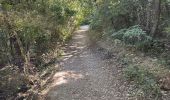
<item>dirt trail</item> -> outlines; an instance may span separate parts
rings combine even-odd
[[[51,89],[49,91],[46,99],[49,100],[127,100],[129,99],[127,91],[128,87],[127,88],[126,83],[123,79],[120,63],[119,65],[115,56],[108,56],[104,49],[101,48],[96,46],[92,47],[88,47],[88,38],[87,34],[88,26],[84,26],[79,29],[81,30],[76,31],[74,36],[72,42],[66,45],[63,63],[62,62],[63,69],[59,72],[54,75],[53,80],[53,85]]]

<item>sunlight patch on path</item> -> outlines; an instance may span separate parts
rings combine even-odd
[[[76,80],[84,78],[83,77],[83,75],[75,72],[73,71],[62,71],[64,72],[59,72],[54,75],[53,79],[54,81],[53,86],[56,86],[68,83],[70,79],[71,80]]]
[[[61,71],[63,72],[59,72],[54,75],[52,79],[53,82],[52,83],[50,86],[51,87],[49,87],[43,91],[42,92],[41,94],[43,95],[47,94],[50,90],[57,86],[64,85],[62,84],[67,84],[72,81],[75,81],[79,79],[83,79],[85,77],[83,75],[74,71]]]

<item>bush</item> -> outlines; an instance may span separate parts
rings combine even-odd
[[[125,69],[124,73],[125,71],[125,77],[129,80],[135,82],[139,90],[141,89],[142,90],[142,94],[144,98],[145,96],[145,99],[151,98],[155,100],[156,100],[160,99],[161,95],[160,87],[159,86],[156,81],[156,77],[154,77],[154,75],[150,73],[146,70],[138,68],[140,67],[138,66],[134,66],[130,65]],[[139,95],[138,93],[137,95]]]
[[[128,30],[126,29],[122,29],[118,31],[113,33],[111,36],[115,39],[118,39],[123,41],[123,39],[124,33]]]
[[[57,42],[63,43],[64,42],[69,39],[76,28],[80,23],[84,17],[84,13],[85,13],[84,9],[86,9],[81,6],[82,1],[76,0],[69,2],[66,0],[65,1],[61,0],[44,1],[40,0],[26,1],[21,1],[1,0],[0,3],[1,7],[0,8],[2,10],[0,13],[0,55],[1,61],[0,59],[0,64],[7,64],[10,60],[10,64],[13,57],[13,60],[16,56],[22,59],[24,59],[23,55],[29,54],[28,58],[29,57],[40,56],[45,53],[46,53],[50,50],[53,50],[55,47]],[[19,53],[21,52],[20,48],[22,46],[24,54]],[[19,46],[17,41],[20,41],[20,47],[17,47]],[[15,38],[17,37],[18,39]]]
[[[159,40],[153,40],[150,44],[150,49],[149,50],[151,51],[148,51],[152,53],[152,54],[156,55],[160,54],[164,52],[166,47],[165,46],[164,42]]]
[[[150,43],[152,40],[152,38],[146,34],[146,32],[142,30],[142,28],[140,26],[136,25],[137,26],[133,26],[127,29],[123,29],[119,31],[112,34],[112,37],[118,39],[122,40],[125,44],[129,45],[134,46],[138,49],[142,49],[140,50],[146,49],[144,48],[148,45],[150,45]]]
[[[10,55],[9,54],[10,50],[9,52],[8,47],[7,41],[8,43],[7,37],[8,36],[4,33],[0,31],[0,48],[1,46],[0,51],[0,66],[1,66],[8,63],[9,59],[8,61],[8,58]]]
[[[123,39],[123,40],[126,44],[135,45],[142,45],[147,43],[150,42],[151,38],[152,37],[146,36],[148,35],[144,32],[146,31],[144,31],[138,26],[133,26],[128,29],[127,30],[124,34]]]

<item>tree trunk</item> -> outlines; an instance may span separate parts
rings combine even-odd
[[[161,0],[154,0],[153,13],[153,25],[151,29],[151,35],[154,36],[156,35],[156,33],[158,26],[160,18],[160,12]]]
[[[12,44],[10,44],[10,38],[11,38],[15,37],[16,39],[16,41],[19,47],[19,49],[21,53],[21,55],[25,62],[24,67],[24,72],[27,77],[29,73],[28,69],[29,71],[29,66],[30,62],[29,55],[28,56],[24,49],[23,45],[19,37],[17,32],[14,32],[16,31],[12,29],[12,27],[9,22],[9,18],[8,14],[6,10],[3,10],[3,14],[5,15],[4,21],[6,22],[6,28],[7,26],[9,33],[8,31],[8,36],[9,40],[7,44],[8,44],[9,48],[11,45],[11,49],[13,44],[14,45],[14,43]]]
[[[170,11],[169,2],[166,0],[165,5],[166,10],[167,14],[167,16],[170,16]]]
[[[29,75],[29,68],[30,60],[29,55],[27,55],[25,51],[21,41],[17,33],[14,31],[14,34],[16,38],[16,40],[18,44],[21,54],[21,55],[25,61],[24,68],[24,72],[26,76]]]
[[[152,11],[151,5],[152,7],[151,2],[148,2],[146,10],[146,15],[147,13],[146,18],[146,27],[145,27],[148,33],[149,32],[152,30],[150,30],[151,22],[151,9]]]

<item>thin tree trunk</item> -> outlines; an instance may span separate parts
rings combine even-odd
[[[146,23],[146,29],[149,33],[150,32],[150,28],[151,20],[151,2],[148,2],[147,6],[147,10],[146,11],[147,15],[146,18],[147,16]]]
[[[26,76],[29,74],[29,70],[28,72],[29,68],[30,61],[29,58],[29,54],[28,57],[25,51],[21,41],[17,33],[14,31],[14,34],[16,38],[16,40],[18,44],[21,54],[21,55],[25,61],[24,68],[24,72]]]
[[[166,0],[165,6],[167,14],[167,16],[170,16],[170,11],[169,2]]]
[[[151,35],[154,36],[156,35],[156,33],[158,26],[160,18],[160,12],[161,0],[155,0],[154,3],[154,7],[153,12],[154,10],[153,14],[154,12],[153,17],[153,25],[151,31]]]

